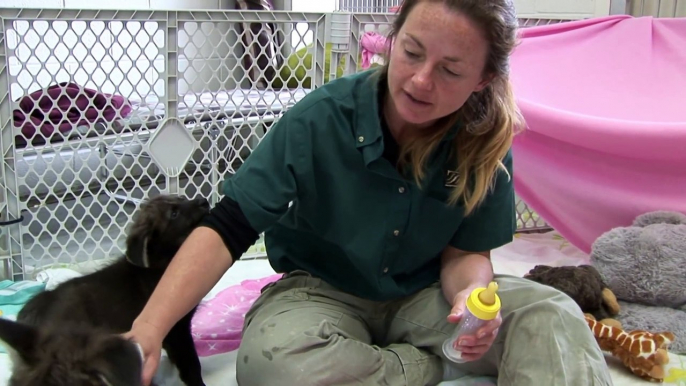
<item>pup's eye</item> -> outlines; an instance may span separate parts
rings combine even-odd
[[[172,219],[177,217],[178,213],[178,211],[177,210],[173,210],[171,214],[171,217]]]

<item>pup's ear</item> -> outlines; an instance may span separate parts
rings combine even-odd
[[[149,237],[146,233],[138,232],[133,232],[127,239],[126,259],[133,265],[145,268],[151,267],[148,256],[148,241]]]
[[[7,349],[11,356],[13,361],[19,360],[24,364],[30,364],[34,362],[36,357],[36,352],[38,349],[38,340],[39,334],[36,328],[22,323],[12,321],[5,318],[0,318],[0,340]]]
[[[107,345],[99,355],[99,367],[98,371],[108,384],[114,386],[123,386],[136,385],[140,384],[142,379],[143,359],[142,352],[135,342],[126,340],[119,336],[115,336],[108,340]]]

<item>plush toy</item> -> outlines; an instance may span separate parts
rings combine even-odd
[[[679,354],[686,354],[686,263],[686,215],[668,211],[653,211],[636,217],[630,226],[614,228],[604,233],[594,242],[590,256],[591,263],[598,271],[616,296],[621,307],[621,311],[616,317],[627,330],[670,331],[675,335],[675,341],[670,346],[670,351]]]
[[[624,331],[620,322],[612,317],[621,313],[621,308],[613,292],[607,285],[598,271],[592,266],[588,265],[555,267],[543,265],[537,265],[523,277],[557,289],[571,297],[580,307],[601,349],[610,353],[621,360],[624,365],[633,373],[642,378],[655,382],[662,382],[664,375],[664,366],[668,361],[667,347],[675,340],[674,333],[668,332],[654,334],[644,330]]]
[[[524,276],[528,279],[557,289],[571,297],[580,307],[583,312],[594,316],[596,320],[601,320],[605,323],[621,327],[619,323],[612,318],[620,312],[620,307],[614,294],[608,287],[599,273],[595,268],[589,265],[555,267],[543,265],[537,265]]]
[[[665,376],[664,365],[669,362],[668,347],[674,340],[674,336],[671,332],[653,333],[638,330],[634,331],[625,331],[615,326],[611,326],[595,320],[592,315],[586,313],[586,320],[602,350],[610,353],[619,359],[631,372],[640,377],[651,382],[662,383]]]

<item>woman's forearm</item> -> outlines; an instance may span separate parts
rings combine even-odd
[[[493,268],[490,259],[490,254],[480,254],[463,252],[451,247],[449,247],[443,254],[442,258],[441,279],[443,294],[451,306],[454,306],[454,300],[457,294],[463,290],[481,287],[486,287],[493,279]]]
[[[208,293],[230,267],[233,261],[230,253],[219,234],[209,227],[198,227],[191,233],[173,259],[145,307],[133,324],[144,323],[155,326],[164,337],[174,325],[179,320],[201,301],[204,296]]]

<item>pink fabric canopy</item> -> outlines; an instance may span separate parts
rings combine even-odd
[[[686,18],[659,19],[647,17],[614,16],[524,29],[521,42],[512,58],[512,77],[517,98],[528,125],[527,130],[516,139],[514,147],[515,186],[519,196],[574,245],[588,253],[596,238],[613,227],[629,225],[638,214],[654,210],[671,210],[686,213]]]

